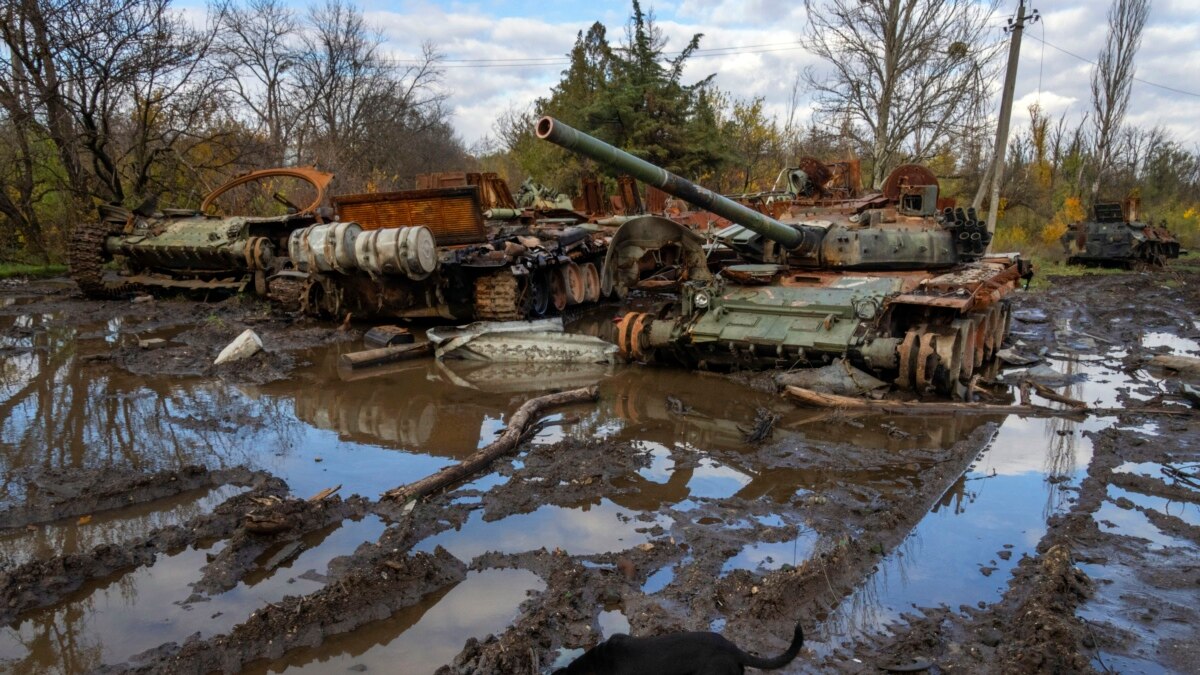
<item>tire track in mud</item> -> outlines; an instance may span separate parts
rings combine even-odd
[[[239,672],[249,665],[277,659],[294,650],[319,646],[325,639],[351,632],[370,623],[386,619],[432,595],[445,591],[465,579],[468,566],[440,547],[431,552],[409,552],[413,544],[431,534],[452,527],[453,523],[418,505],[411,520],[389,527],[376,542],[363,542],[352,554],[333,559],[329,564],[327,581],[321,589],[302,596],[289,596],[260,608],[226,633],[203,640],[196,636],[181,643],[168,643],[132,658],[128,663],[107,665],[100,673],[180,673]],[[350,498],[361,504],[369,504],[357,496]]]
[[[85,516],[171,497],[188,491],[225,485],[248,486],[268,478],[267,474],[252,471],[243,467],[211,470],[193,464],[179,469],[147,474],[118,469],[25,470],[23,477],[25,502],[0,511],[0,521],[5,529],[14,529]]]
[[[180,525],[170,525],[117,545],[103,544],[89,551],[32,561],[8,570],[0,571],[0,625],[11,625],[27,612],[59,603],[89,581],[102,579],[143,566],[152,565],[159,555],[178,551],[200,542],[223,540],[242,527],[245,514],[258,506],[255,500],[286,495],[287,489],[282,480],[261,474],[249,474],[256,477],[251,491],[234,496],[216,507],[212,513],[198,516]],[[144,496],[155,491],[135,488],[135,492]]]
[[[825,616],[868,575],[885,553],[894,549],[971,464],[995,433],[995,424],[984,424],[947,450],[876,454],[862,461],[915,463],[924,469],[920,487],[889,501],[877,493],[861,502],[862,493],[831,490],[829,498],[806,496],[791,504],[733,497],[709,500],[686,512],[666,509],[675,523],[664,528],[648,522],[646,530],[656,538],[626,550],[594,555],[575,555],[545,550],[514,554],[489,553],[474,558],[471,568],[514,567],[530,570],[546,581],[546,589],[527,599],[515,624],[501,634],[469,639],[461,653],[438,673],[524,672],[535,658],[543,668],[557,649],[590,647],[600,638],[598,616],[604,608],[621,607],[634,634],[650,635],[683,630],[707,629],[714,620],[727,620],[723,633],[745,648],[760,653],[779,651],[788,644],[798,616],[810,626]],[[624,492],[635,496],[638,490],[608,482],[636,465],[636,449],[595,441],[535,448],[522,458],[524,468],[512,473],[507,483],[484,496],[486,518],[493,521],[546,504],[590,502],[605,496],[621,503]],[[722,574],[722,566],[748,544],[766,541],[788,541],[800,535],[808,521],[820,530],[814,554],[797,567],[763,574],[738,569]],[[779,525],[721,528],[706,522],[783,512],[794,514]],[[767,464],[808,466],[815,460],[803,447],[784,460],[779,445],[759,450]],[[674,579],[656,593],[641,590],[649,575],[674,564]]]

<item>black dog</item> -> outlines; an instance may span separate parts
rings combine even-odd
[[[691,632],[638,638],[623,634],[617,634],[589,650],[566,667],[555,671],[553,675],[742,675],[746,666],[767,670],[778,669],[790,663],[800,651],[804,640],[802,628],[797,624],[791,644],[783,654],[771,659],[756,657],[743,651],[730,641],[718,634],[710,632]]]

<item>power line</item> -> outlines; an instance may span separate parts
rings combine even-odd
[[[1094,66],[1099,65],[1089,59],[1067,50],[1034,35],[1029,35],[1030,38],[1037,40],[1043,44],[1072,57]],[[1191,92],[1164,85],[1143,79],[1135,76],[1131,79],[1144,84],[1184,95],[1200,98],[1200,93]]]
[[[558,61],[567,60],[566,56],[549,56],[545,57],[505,58],[463,59],[441,59],[445,63],[495,63],[541,61]],[[765,43],[760,44],[696,49],[693,53],[723,52],[731,50],[756,49],[761,48],[785,46],[799,47],[797,41]],[[683,50],[677,51],[663,52],[664,55],[677,55],[682,54]]]
[[[499,58],[493,59],[440,59],[441,68],[484,68],[547,67],[570,65],[570,58],[565,57],[554,57]],[[701,49],[694,50],[691,55],[696,58],[716,57],[749,54],[758,54],[800,50],[805,48],[793,41]],[[425,62],[414,59],[388,59],[391,63],[402,65],[420,65]],[[663,56],[679,56],[683,51],[663,52]]]

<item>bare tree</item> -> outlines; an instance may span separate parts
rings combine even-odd
[[[1150,0],[1114,0],[1108,14],[1109,31],[1106,42],[1099,55],[1099,61],[1092,74],[1091,89],[1093,98],[1096,168],[1091,191],[1092,201],[1097,196],[1104,173],[1110,166],[1113,151],[1128,105],[1135,71],[1134,58],[1140,46],[1142,33],[1150,10]]]
[[[303,56],[297,68],[297,91],[309,101],[298,146],[302,158],[336,170],[342,184],[376,183],[379,177],[395,182],[407,171],[398,166],[415,147],[406,147],[416,135],[436,129],[462,158],[462,151],[448,128],[448,115],[441,105],[446,96],[439,87],[442,73],[438,65],[441,57],[432,44],[425,43],[421,57],[411,62],[392,60],[382,55],[382,37],[370,29],[359,9],[343,0],[326,0],[325,4],[311,8],[303,40]]]
[[[995,0],[980,3],[972,0],[804,0],[809,22],[803,44],[831,67],[833,72],[823,76],[810,69],[805,77],[818,98],[817,118],[829,126],[841,126],[848,121],[847,129],[872,160],[872,184],[879,187],[888,171],[901,161],[920,161],[934,155],[950,137],[984,123],[983,111],[996,72],[995,63],[999,42],[989,36],[988,22],[995,10]]]
[[[119,0],[107,2],[79,2],[72,0],[20,0],[0,27],[0,38],[9,50],[0,66],[13,80],[12,89],[24,93],[15,99],[25,101],[24,118],[55,145],[65,186],[82,206],[94,198],[118,202],[150,193],[161,164],[193,140],[215,112],[210,91],[216,81],[207,60],[214,32],[195,28],[169,8],[169,0]]]
[[[232,92],[250,115],[254,124],[265,131],[271,156],[266,159],[269,164],[283,164],[293,129],[311,105],[306,96],[298,90],[295,74],[301,57],[300,26],[293,11],[277,0],[250,0],[243,8],[228,0],[224,0],[212,9],[219,18],[221,29],[217,57]]]

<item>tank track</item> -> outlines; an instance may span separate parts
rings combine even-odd
[[[86,297],[97,299],[112,299],[126,296],[138,290],[137,286],[127,283],[109,284],[104,280],[105,272],[103,265],[109,260],[104,250],[104,242],[109,233],[109,225],[102,221],[77,224],[74,230],[71,242],[68,248],[68,258],[71,277],[77,284]]]
[[[522,300],[521,285],[513,274],[506,269],[500,272],[480,277],[476,280],[474,290],[474,315],[477,320],[496,321],[524,320],[527,316]]]

